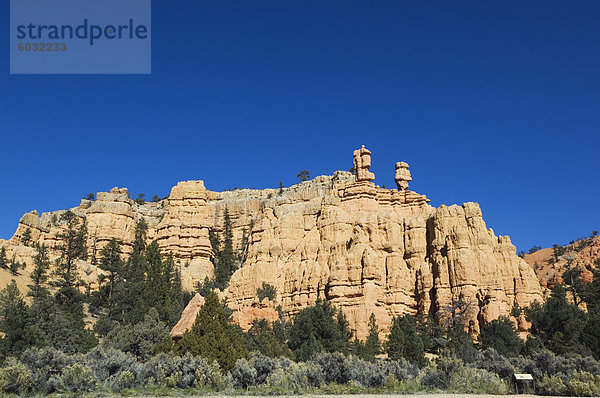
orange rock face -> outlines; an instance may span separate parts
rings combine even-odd
[[[197,316],[200,310],[204,304],[205,300],[200,294],[196,294],[188,304],[185,308],[180,319],[170,332],[171,336],[174,340],[178,340],[182,338],[185,332],[189,331],[193,326],[195,322]]]
[[[595,267],[595,263],[600,257],[600,236],[593,236],[579,241],[577,241],[564,247],[564,252],[556,258],[552,248],[545,248],[524,256],[524,260],[534,269],[541,283],[545,287],[550,288],[559,283],[563,283],[562,274],[566,271],[568,267],[575,268],[580,270],[582,279],[586,282],[591,282],[593,278],[593,271]]]
[[[330,300],[346,314],[351,327],[361,339],[368,333],[368,320],[371,313],[375,314],[379,326],[385,332],[391,323],[391,317],[406,314],[431,314],[442,320],[450,306],[459,300],[468,306],[467,323],[471,332],[477,332],[483,323],[509,313],[514,303],[523,307],[535,300],[543,301],[541,287],[531,266],[518,257],[509,237],[497,237],[485,226],[479,206],[474,203],[433,208],[425,196],[408,190],[408,165],[401,162],[396,175],[401,190],[381,188],[369,181],[374,177],[370,171],[371,153],[363,147],[355,152],[355,164],[362,177],[358,180],[348,172],[335,172],[333,176],[323,176],[283,189],[245,189],[223,192],[213,192],[206,189],[202,181],[180,182],[173,188],[169,197],[157,203],[138,204],[131,200],[124,189],[114,189],[107,193],[99,193],[96,202],[84,201],[74,211],[88,222],[88,244],[89,258],[113,237],[122,240],[124,253],[130,252],[136,224],[143,217],[148,223],[148,239],[157,241],[164,253],[171,253],[180,264],[184,288],[191,290],[213,272],[209,230],[222,230],[224,210],[228,210],[233,226],[234,246],[243,262],[231,279],[228,289],[222,295],[234,313],[234,318],[244,327],[249,327],[253,319],[263,317],[270,319],[278,313],[271,307],[280,305],[284,316],[291,317],[320,298]],[[54,245],[61,226],[51,221],[55,213],[28,213],[23,217],[13,238],[0,244],[11,251],[22,246],[20,240],[26,228],[30,228],[33,241]],[[261,308],[256,293],[264,281],[276,287],[277,295],[272,306]],[[97,272],[91,264],[83,264],[81,268],[92,278]],[[28,257],[33,250],[15,250],[19,254]]]

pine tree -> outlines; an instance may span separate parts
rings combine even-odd
[[[363,359],[371,361],[374,361],[376,357],[381,351],[381,343],[379,337],[379,330],[376,321],[375,315],[372,313],[369,319],[369,334],[364,344],[364,350]]]
[[[69,288],[74,287],[78,281],[76,267],[76,263],[78,259],[84,259],[86,255],[86,247],[85,245],[87,229],[85,220],[79,222],[77,216],[69,210],[61,215],[60,219],[66,223],[66,227],[57,237],[62,241],[59,247],[61,254],[57,264],[58,268],[57,273],[59,277],[58,286]]]
[[[343,315],[338,314],[338,310],[332,306],[329,301],[317,300],[314,306],[305,308],[297,314],[289,330],[289,338],[288,345],[294,352],[298,360],[304,361],[309,359],[316,353],[324,351],[327,352],[337,352],[348,353],[350,346],[349,338],[350,334],[347,321]]]
[[[312,177],[310,177],[310,172],[307,170],[301,170],[300,173],[297,174],[298,179],[299,177],[300,182],[303,182],[308,180]]]
[[[233,247],[233,235],[232,224],[228,210],[226,207],[224,215],[224,238],[222,251],[220,248],[220,243],[217,243],[218,235],[214,232],[211,238],[211,244],[214,243],[213,250],[215,253],[215,281],[217,286],[220,290],[224,290],[228,284],[231,276],[237,269],[237,259]]]
[[[57,237],[63,241],[59,247],[61,255],[57,262],[57,278],[52,284],[58,288],[54,296],[54,301],[52,305],[52,318],[48,321],[52,323],[46,331],[51,334],[49,338],[52,342],[53,346],[60,345],[61,349],[71,353],[78,352],[85,352],[98,344],[95,336],[89,331],[85,329],[85,321],[82,295],[77,288],[80,282],[77,272],[77,259],[86,259],[86,240],[87,228],[85,219],[80,220],[72,211],[68,210],[59,217],[65,224],[65,228]],[[58,339],[63,339],[59,344]]]
[[[396,360],[402,358],[404,358],[420,366],[424,365],[426,361],[424,355],[423,343],[417,333],[415,319],[410,315],[406,315],[402,317],[394,317],[392,321],[392,325],[388,339],[385,345],[386,350],[390,359]]]
[[[21,267],[21,264],[17,261],[16,260],[16,255],[17,254],[13,253],[13,257],[11,262],[9,265],[9,269],[11,273],[11,275],[15,276],[19,274],[18,272]]]
[[[17,356],[35,343],[35,337],[30,324],[30,315],[29,308],[25,302],[16,284],[15,280],[12,280],[10,284],[4,289],[0,293],[0,330],[5,335],[0,341],[0,353],[3,357],[10,356]]]
[[[133,248],[133,254],[141,254],[145,250],[146,246],[146,242],[148,226],[146,220],[142,217],[137,223],[134,237]]]
[[[109,242],[101,251],[101,257],[99,267],[101,269],[108,272],[108,276],[100,277],[101,292],[105,296],[109,319],[111,319],[112,312],[114,305],[113,292],[117,283],[120,282],[123,271],[123,263],[121,257],[121,250],[118,241],[113,238]],[[105,280],[106,284],[102,285]]]
[[[249,351],[257,351],[272,358],[285,357],[294,359],[294,353],[288,348],[286,344],[280,341],[277,337],[275,332],[266,319],[259,320],[255,319],[253,322],[252,326],[246,335],[246,343]]]
[[[29,228],[27,228],[23,234],[21,238],[21,241],[24,246],[29,246],[29,244],[31,240],[31,229]]]
[[[44,244],[40,245],[36,244],[36,253],[33,258],[34,264],[34,269],[30,276],[33,284],[28,285],[29,290],[28,295],[32,297],[34,301],[49,296],[49,291],[45,284],[48,282],[49,275],[50,261],[48,251]]]
[[[243,358],[247,355],[247,350],[244,343],[243,336],[240,329],[231,324],[226,310],[220,302],[216,293],[212,292],[206,297],[205,303],[202,307],[197,316],[195,324],[189,332],[185,333],[182,339],[174,345],[173,350],[180,355],[187,353],[198,356],[201,356],[209,362],[217,361],[222,369],[228,371],[232,369],[238,359]]]
[[[520,338],[512,322],[506,317],[501,317],[485,324],[482,328],[479,337],[482,348],[493,348],[502,355],[507,356],[513,356],[519,353],[523,347],[523,342]]]
[[[9,268],[8,267],[8,263],[5,246],[0,249],[0,268],[5,269]]]
[[[284,189],[284,186],[282,182],[283,181],[280,181],[278,193],[278,195],[282,195],[284,192],[283,187]]]

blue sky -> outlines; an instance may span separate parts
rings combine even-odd
[[[509,235],[519,249],[563,243],[600,228],[598,160],[600,117],[600,3],[583,1],[427,2],[401,1],[153,1],[151,76],[120,75],[82,76],[9,75],[9,38],[2,36],[0,56],[0,238],[10,238],[21,215],[29,210],[47,211],[76,206],[83,195],[125,185],[131,192],[165,196],[179,180],[203,179],[210,190],[238,187],[277,187],[280,181],[291,186],[300,169],[308,169],[313,176],[351,167],[353,150],[364,144],[372,151],[376,183],[392,187],[395,161],[408,161],[414,179],[410,189],[426,194],[434,205],[477,201],[481,205],[487,225],[498,234]],[[8,32],[8,0],[0,3],[3,31]]]

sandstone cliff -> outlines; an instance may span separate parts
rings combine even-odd
[[[224,209],[228,210],[232,219],[235,249],[244,253],[245,262],[235,274],[223,296],[234,311],[234,318],[248,327],[253,316],[274,316],[275,311],[258,304],[257,289],[265,282],[275,286],[278,292],[273,306],[280,305],[284,316],[291,316],[320,298],[328,299],[345,312],[352,328],[360,339],[366,337],[368,317],[373,312],[384,332],[390,324],[392,317],[408,313],[431,313],[441,320],[448,312],[448,308],[459,302],[466,306],[468,328],[476,333],[484,322],[509,313],[514,303],[524,307],[535,300],[542,301],[541,287],[532,268],[516,255],[516,250],[508,237],[497,237],[485,226],[479,206],[474,203],[433,208],[425,196],[407,189],[412,178],[405,162],[396,163],[397,189],[384,189],[372,183],[374,176],[370,171],[371,153],[364,147],[354,153],[355,174],[340,171],[283,189],[241,190],[214,192],[207,190],[202,181],[179,182],[172,190],[168,198],[157,203],[139,204],[129,198],[126,189],[118,188],[98,193],[96,201],[83,200],[73,211],[88,222],[88,255],[91,260],[112,237],[121,240],[125,254],[131,252],[136,223],[143,217],[149,224],[148,238],[157,241],[163,251],[171,253],[180,264],[184,288],[191,290],[213,271],[208,231],[222,228]],[[22,246],[23,233],[29,228],[33,240],[55,248],[61,225],[56,219],[60,212],[39,214],[31,212],[22,217],[13,238],[0,242],[11,255],[31,266],[32,248]],[[80,262],[81,273],[92,283],[99,271],[90,263]],[[244,235],[248,238],[247,248],[241,248]]]

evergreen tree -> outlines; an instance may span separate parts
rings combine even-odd
[[[297,178],[298,177],[301,183],[302,182],[309,180],[311,178],[310,176],[310,172],[307,170],[301,170],[299,174],[298,172]]]
[[[52,311],[45,326],[47,335],[53,346],[68,353],[85,352],[97,345],[97,341],[94,335],[85,328],[85,320],[82,295],[77,288],[80,284],[77,272],[77,259],[86,259],[86,240],[87,228],[85,219],[80,220],[72,211],[68,210],[59,217],[65,226],[58,238],[62,241],[59,249],[61,254],[57,262],[57,278],[52,284],[58,288],[56,292],[52,303],[46,303],[51,307],[47,309]]]
[[[257,288],[257,296],[260,302],[262,302],[264,298],[268,298],[272,303],[275,300],[277,292],[275,286],[269,284],[265,282],[262,283],[262,288]]]
[[[146,221],[142,216],[136,225],[136,228],[134,236],[133,249],[133,254],[142,254],[146,247],[146,244],[148,225]]]
[[[224,290],[227,286],[232,275],[237,269],[237,260],[233,247],[233,234],[232,225],[228,209],[226,207],[224,215],[224,237],[222,250],[216,231],[209,236],[215,257],[214,261],[215,271],[215,283],[220,290]]]
[[[30,325],[30,315],[29,308],[25,302],[14,280],[12,280],[10,284],[0,292],[0,331],[4,335],[0,342],[0,353],[2,357],[11,356],[18,356],[27,348],[35,344],[35,337]]]
[[[59,278],[57,285],[62,288],[70,288],[75,287],[78,281],[76,267],[76,263],[78,259],[85,259],[86,253],[86,248],[85,244],[87,229],[85,220],[80,222],[75,214],[68,210],[59,217],[65,223],[65,227],[63,231],[56,236],[62,241],[59,247],[61,255],[57,263],[57,274]]]
[[[388,339],[385,345],[386,350],[390,359],[396,360],[402,358],[404,358],[420,366],[424,366],[426,362],[424,355],[424,348],[421,340],[417,333],[415,319],[410,315],[406,315],[402,317],[394,317],[392,321],[392,325]]]
[[[216,284],[214,280],[215,279],[210,279],[206,276],[203,282],[198,282],[196,290],[202,297],[205,297],[210,293],[216,288]]]
[[[246,335],[246,344],[249,351],[257,351],[272,358],[285,357],[293,359],[294,355],[287,345],[279,340],[273,328],[271,327],[266,319],[255,320],[253,322],[252,326]]]
[[[191,330],[185,333],[182,339],[173,346],[173,351],[181,355],[188,353],[205,358],[208,362],[217,361],[222,369],[226,371],[233,369],[236,361],[241,358],[244,358],[247,354],[246,348],[241,330],[230,323],[229,317],[224,307],[220,302],[216,293],[212,292],[206,297],[205,303],[199,312],[194,325]]]
[[[502,355],[507,356],[513,356],[519,354],[523,347],[523,342],[520,338],[512,322],[506,317],[501,317],[501,318],[488,322],[482,327],[479,338],[481,343],[482,348],[493,348]]]
[[[281,180],[280,182],[278,191],[278,195],[282,195],[284,192],[284,186]]]
[[[29,246],[29,244],[31,240],[31,229],[29,228],[27,228],[23,234],[21,238],[21,241],[24,246]]]
[[[110,321],[118,319],[118,314],[115,314],[115,307],[114,292],[118,284],[122,281],[123,269],[123,262],[121,258],[121,251],[120,246],[117,240],[113,238],[109,242],[100,252],[101,260],[100,258],[99,268],[107,272],[109,275],[99,275],[99,282],[100,288],[96,295],[100,298],[102,304],[106,307],[108,320]]]
[[[5,269],[9,268],[8,267],[8,263],[5,246],[0,249],[0,268]]]
[[[379,337],[379,330],[376,321],[375,315],[372,313],[369,319],[369,334],[364,344],[365,348],[363,356],[363,359],[371,361],[375,360],[376,355],[378,355],[381,351],[381,343]]]
[[[431,315],[426,316],[421,316],[417,318],[417,332],[423,343],[425,351],[430,353],[439,354],[442,349],[447,346],[448,341],[446,339],[444,331]]]
[[[581,270],[577,268],[573,268],[569,267],[562,275],[565,286],[571,294],[573,302],[578,308],[584,300],[588,283],[583,282],[581,275]]]
[[[15,276],[19,274],[19,269],[23,266],[17,261],[16,260],[16,254],[13,254],[13,258],[10,264],[9,265],[9,269],[11,273],[11,275]]]
[[[529,307],[524,310],[527,317],[532,323],[530,332],[548,348],[558,354],[575,353],[586,355],[590,353],[589,348],[581,343],[582,333],[585,329],[587,321],[587,316],[585,312],[568,302],[566,295],[566,289],[562,286],[558,285],[553,289],[549,298],[543,305],[535,302]]]
[[[36,253],[33,258],[34,264],[34,269],[30,276],[32,281],[32,285],[28,285],[29,290],[28,295],[32,297],[34,301],[47,297],[50,293],[46,285],[48,281],[49,275],[50,261],[48,251],[44,244],[40,245],[36,244]]]
[[[294,352],[298,360],[305,361],[311,358],[315,353],[322,352],[341,352],[347,354],[351,345],[349,341],[350,335],[344,315],[338,315],[338,311],[329,301],[317,300],[314,306],[305,308],[298,313],[294,319],[289,331],[289,340],[288,345]]]

